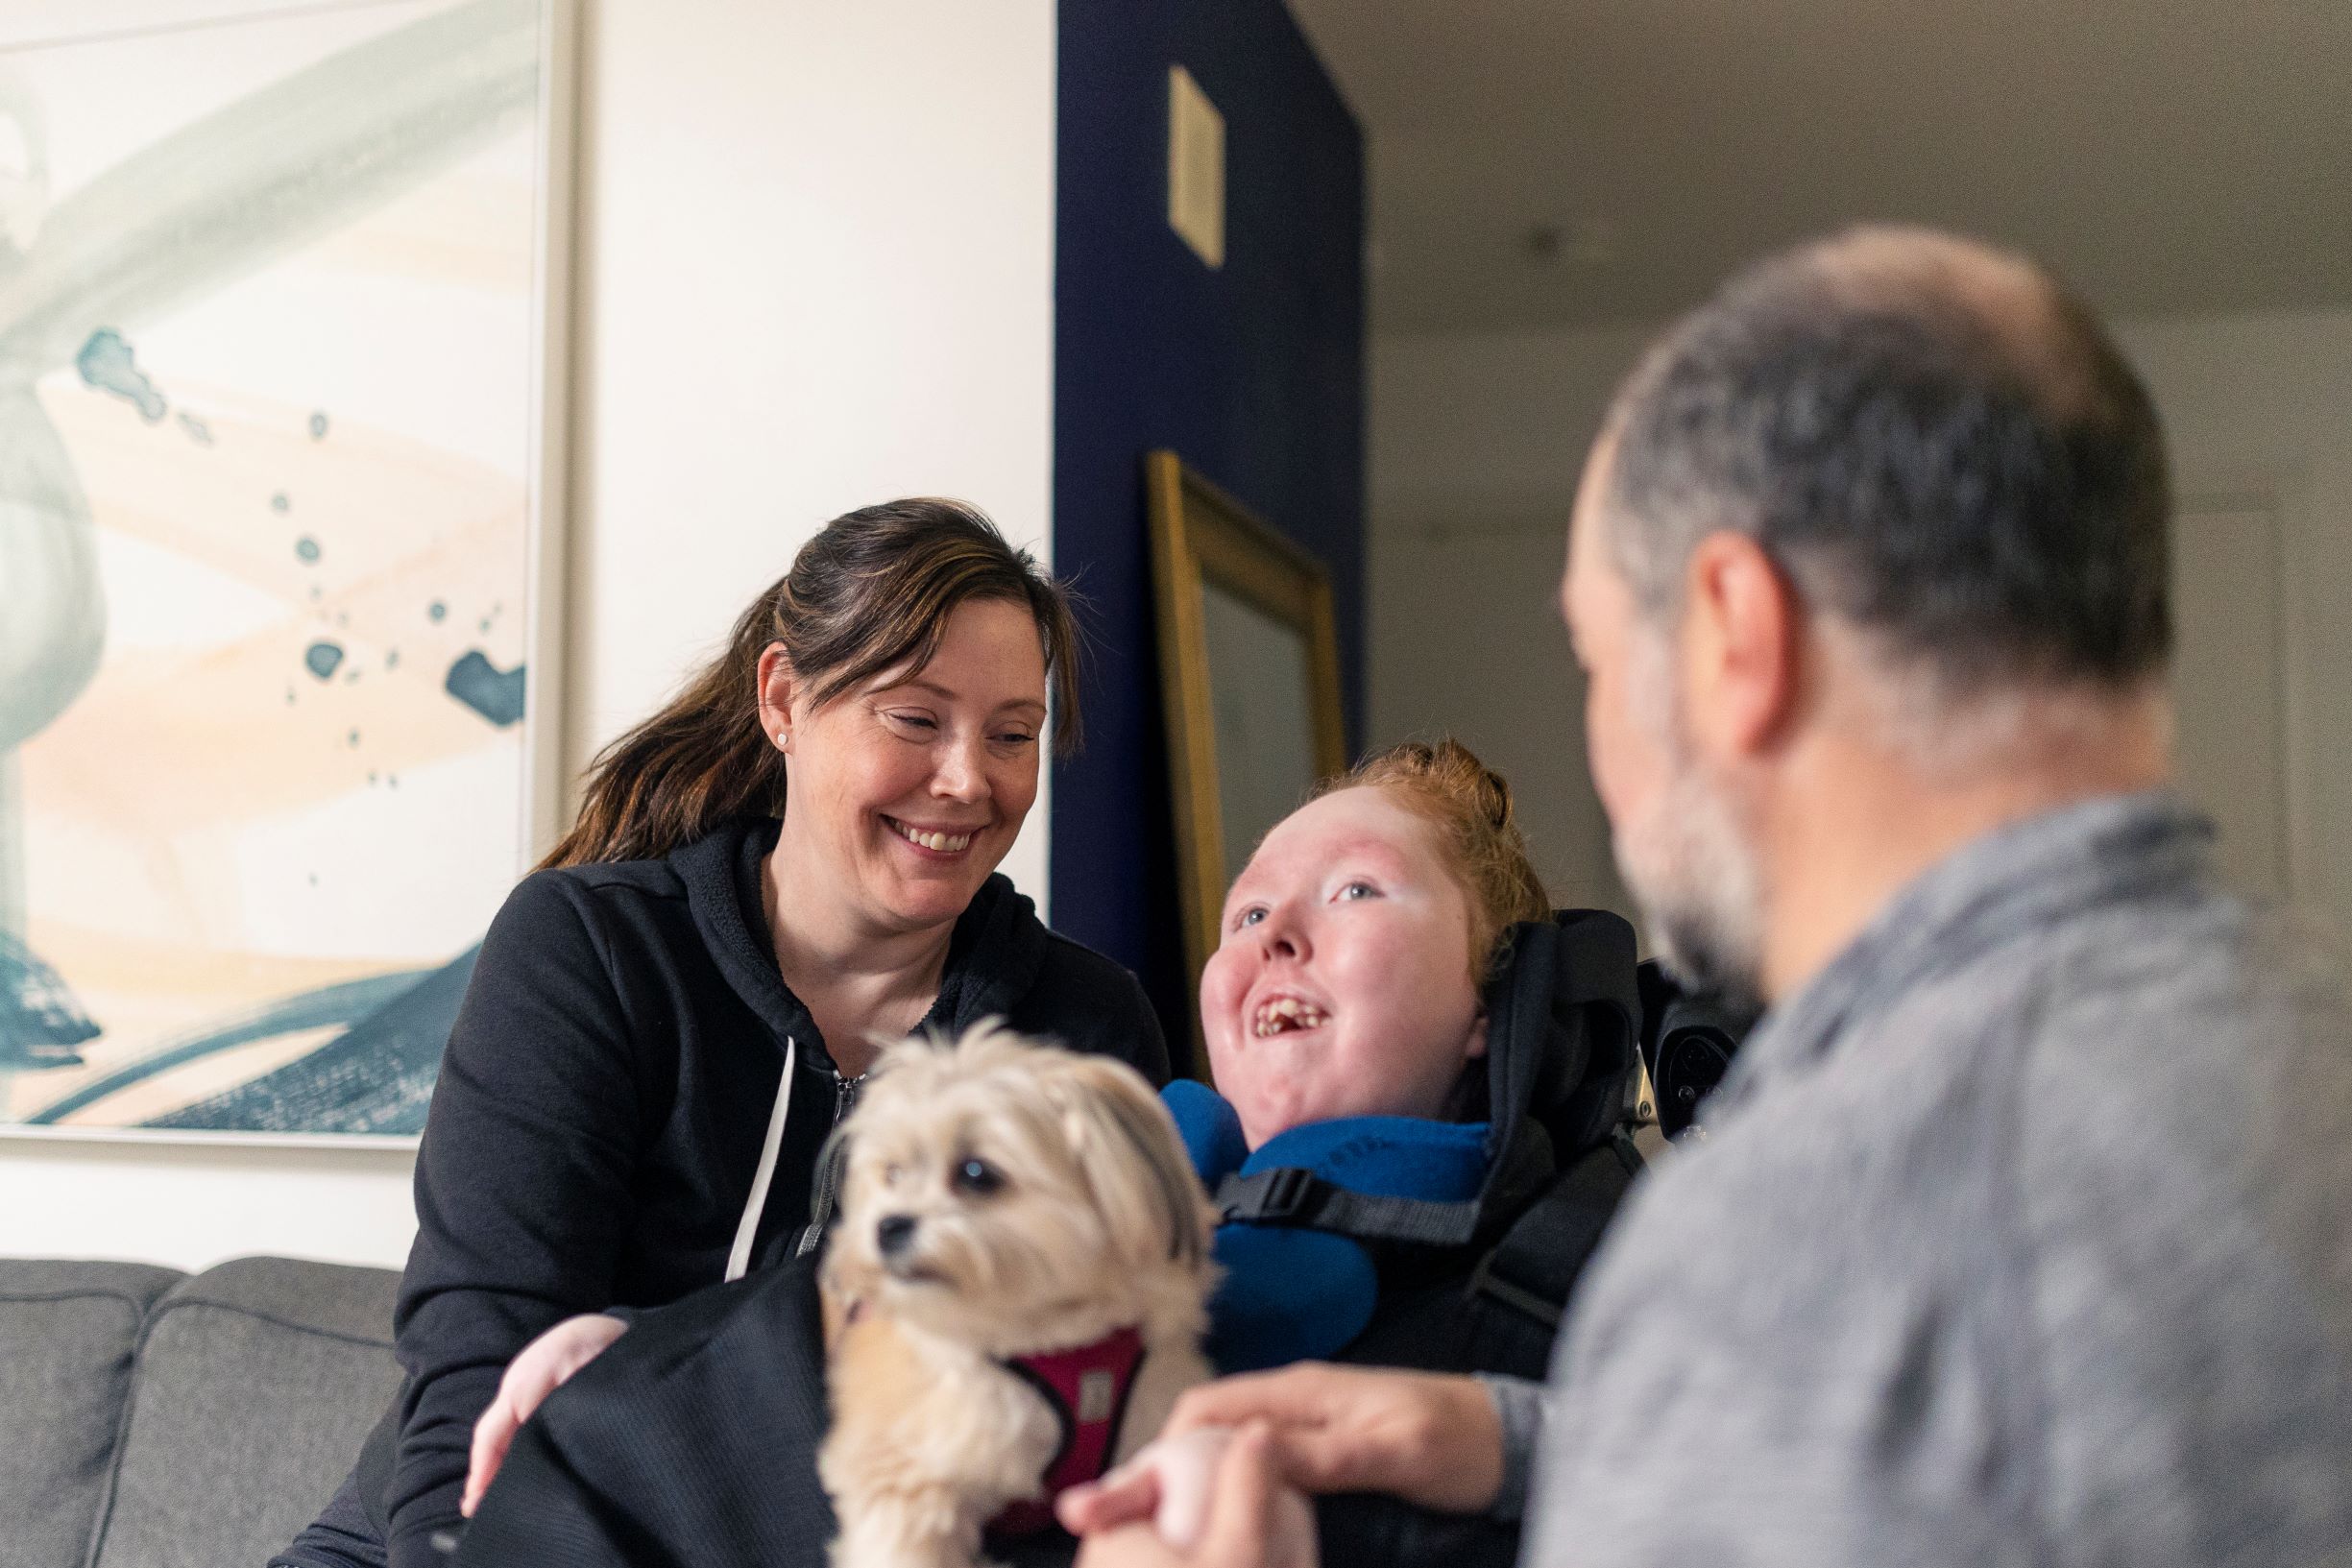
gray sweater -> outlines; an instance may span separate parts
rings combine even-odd
[[[1987,835],[1927,873],[1753,1036],[1707,1116],[1705,1144],[1665,1162],[1633,1195],[1580,1291],[1558,1355],[1534,1477],[1530,1565],[1706,1564],[2310,1564],[2352,1562],[2352,1025],[2343,965],[2311,938],[2215,889],[2205,856],[2210,828],[2166,795],[2084,803]]]

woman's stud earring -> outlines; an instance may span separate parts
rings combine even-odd
[[[788,731],[780,730],[775,735],[776,743],[780,747],[785,746],[788,740]]]

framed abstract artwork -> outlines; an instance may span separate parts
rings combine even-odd
[[[0,37],[0,1132],[61,1135],[413,1139],[483,929],[555,822],[564,358],[570,147],[570,10],[556,0],[391,0],[249,10],[190,22],[184,6],[132,26],[110,6],[103,31]]]
[[[1333,603],[1327,572],[1320,561],[1279,534],[1168,451],[1146,458],[1161,668],[1176,832],[1179,893],[1188,960],[1194,981],[1216,946],[1224,892],[1266,831],[1301,803],[1319,781],[1345,769],[1346,758]]]

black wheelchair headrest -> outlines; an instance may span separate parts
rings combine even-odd
[[[1530,1118],[1545,1128],[1562,1164],[1608,1137],[1623,1119],[1637,1056],[1642,1012],[1637,980],[1635,932],[1623,918],[1607,910],[1559,910],[1548,921],[1520,923],[1510,929],[1505,958],[1487,989],[1490,1120],[1501,1135]]]

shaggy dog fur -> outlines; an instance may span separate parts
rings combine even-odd
[[[889,1048],[842,1131],[847,1145],[840,1217],[823,1266],[834,1420],[817,1465],[841,1525],[833,1552],[836,1568],[972,1568],[985,1525],[1009,1503],[1036,1497],[1061,1434],[1049,1403],[1004,1364],[1006,1360],[1089,1344],[1127,1325],[1138,1330],[1145,1348],[1112,1457],[1121,1460],[1155,1435],[1176,1396],[1210,1374],[1199,1349],[1214,1270],[1208,1256],[1214,1218],[1166,1110],[1141,1077],[1124,1064],[1031,1044],[985,1025],[952,1045],[916,1039]]]

